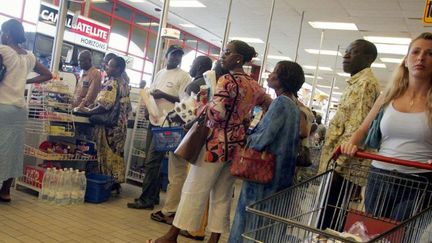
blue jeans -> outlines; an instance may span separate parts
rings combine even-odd
[[[429,184],[432,178],[432,173],[409,174],[379,169],[374,167],[371,167],[365,193],[365,204],[366,212],[376,217],[392,219],[400,222],[407,219],[422,210],[431,205],[431,194],[432,186]]]

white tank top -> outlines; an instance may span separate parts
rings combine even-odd
[[[3,58],[3,62],[7,69],[6,74],[4,78],[0,83],[0,104],[4,104],[13,105],[20,107],[24,107],[25,105],[24,94],[27,77],[30,72],[34,69],[36,61],[35,56],[31,52],[27,52],[27,54],[18,54],[15,50],[8,46],[4,45],[0,45],[0,53]]]
[[[432,158],[432,130],[428,123],[427,115],[426,112],[412,113],[405,113],[397,111],[393,106],[393,103],[392,103],[386,107],[380,125],[382,136],[381,148],[380,149],[379,154],[385,156],[407,160],[416,161],[425,163]],[[372,161],[372,165],[379,169],[397,171],[403,173],[417,173],[432,172],[427,170],[390,164],[376,161]]]

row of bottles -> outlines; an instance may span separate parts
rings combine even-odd
[[[84,203],[85,192],[87,183],[85,173],[84,171],[74,170],[72,168],[68,169],[64,169],[48,168],[45,173],[43,178],[42,185],[42,189],[39,195],[39,199],[43,201],[53,204],[63,205],[76,204],[80,204]]]

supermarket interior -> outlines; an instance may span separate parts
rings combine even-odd
[[[432,242],[432,81],[432,0],[92,0],[2,0],[0,4],[0,154],[0,242],[276,242]]]

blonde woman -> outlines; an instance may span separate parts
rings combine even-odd
[[[358,130],[353,134],[348,143],[342,144],[342,153],[353,156],[366,136],[370,125],[382,108],[384,113],[380,122],[381,138],[379,155],[427,163],[432,157],[432,33],[427,32],[422,34],[412,41],[409,47],[407,55],[395,72],[394,80],[389,87],[378,99]],[[418,193],[412,191],[424,189],[416,186],[409,193],[405,192],[406,187],[396,187],[397,181],[389,182],[387,178],[404,178],[400,181],[409,180],[413,181],[413,185],[420,185],[419,181],[425,180],[432,181],[432,172],[428,170],[389,164],[373,161],[368,180],[365,196],[365,203],[366,211],[376,216],[390,218],[401,221],[407,218],[414,212],[414,198]],[[378,205],[386,205],[385,210]],[[385,197],[381,195],[384,189]],[[429,205],[422,205],[422,209]]]

